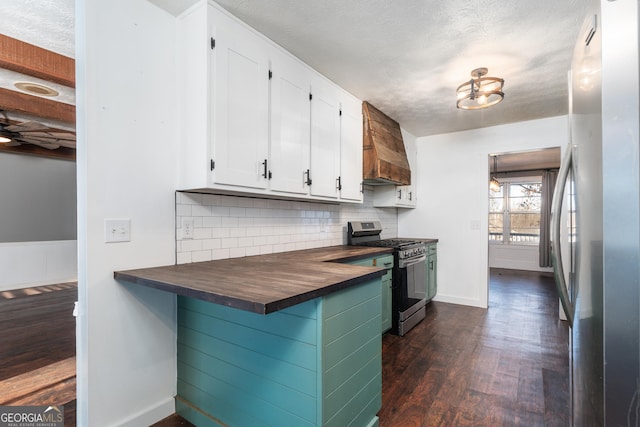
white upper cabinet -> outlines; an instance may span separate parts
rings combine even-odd
[[[249,193],[268,197],[361,202],[360,184],[362,180],[362,126],[361,103],[299,60],[214,4],[203,0],[178,18],[179,118],[180,122],[179,189],[215,192]]]
[[[304,65],[292,57],[274,48],[271,53],[271,123],[270,170],[272,174],[270,182],[270,189],[274,191],[301,194],[308,194],[309,189],[306,183],[306,173],[310,168],[310,88],[309,73]]]
[[[269,76],[269,58],[261,40],[251,31],[235,22],[229,17],[209,6],[211,15],[210,32],[215,44],[211,52],[210,81],[213,88],[212,106],[214,113],[211,135],[214,167],[213,172],[214,183],[257,188],[267,188],[268,176]]]
[[[417,204],[417,192],[416,188],[417,176],[416,172],[417,153],[416,140],[414,136],[403,131],[403,140],[407,157],[412,173],[410,185],[394,186],[395,185],[374,186],[374,207],[380,207],[416,208]]]
[[[374,207],[398,207],[411,208],[416,207],[416,196],[412,186],[409,185],[405,186],[400,186],[387,185],[383,186],[378,186],[374,187]]]
[[[312,195],[317,196],[337,199],[339,195],[338,188],[338,182],[340,175],[340,103],[337,89],[326,81],[319,75],[312,80],[311,101],[311,168],[309,176],[309,181]]]
[[[362,103],[358,100],[347,95],[342,97],[341,108],[341,164],[339,186],[341,199],[363,202],[363,189],[362,185],[363,169],[363,126]]]

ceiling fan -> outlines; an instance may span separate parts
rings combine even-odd
[[[0,144],[7,146],[17,146],[25,144],[31,144],[51,150],[61,147],[76,149],[76,137],[75,132],[53,128],[49,126],[35,121],[13,122],[8,119],[7,113],[1,110],[0,123]]]

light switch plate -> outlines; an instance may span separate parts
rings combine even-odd
[[[104,223],[105,225],[105,243],[126,242],[130,241],[130,219],[105,219]]]

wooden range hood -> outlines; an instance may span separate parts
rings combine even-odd
[[[363,104],[364,125],[363,134],[363,179],[365,184],[374,185],[409,185],[411,181],[411,173],[399,124],[366,101]]]

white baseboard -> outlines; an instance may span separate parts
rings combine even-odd
[[[433,301],[440,302],[469,306],[482,308],[486,308],[488,306],[481,301],[477,299],[463,298],[460,297],[437,294],[433,299]]]
[[[146,409],[143,411],[133,415],[115,425],[121,427],[132,427],[149,426],[175,413],[175,399],[172,396],[159,402],[155,405]]]

